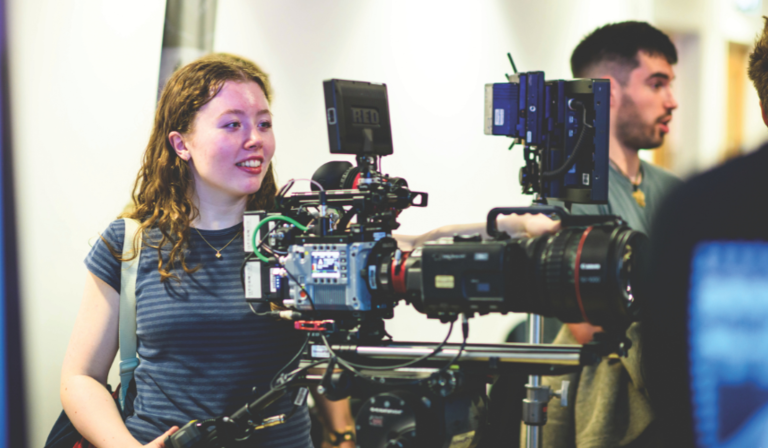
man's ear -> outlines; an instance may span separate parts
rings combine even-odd
[[[765,107],[763,102],[761,100],[760,104],[762,115],[763,120],[766,125],[767,127],[768,125],[768,115]]]
[[[614,110],[620,106],[621,90],[621,86],[614,76],[609,75],[601,76],[601,78],[605,78],[610,80],[610,109]]]
[[[176,153],[181,159],[185,161],[189,161],[191,157],[191,154],[187,148],[183,137],[178,131],[173,131],[169,134],[168,139],[171,145],[174,149]]]

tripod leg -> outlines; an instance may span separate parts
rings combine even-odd
[[[542,403],[543,393],[541,385],[541,377],[537,375],[531,375],[529,378],[529,383],[526,387],[527,391],[527,396],[523,403],[523,417],[526,428],[526,448],[542,448],[542,428],[546,421],[546,407],[549,400],[549,388],[546,388],[547,399]],[[529,342],[532,344],[541,344],[543,337],[543,327],[544,323],[542,315],[529,314],[528,318],[529,328]]]

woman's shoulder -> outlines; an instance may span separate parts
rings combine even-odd
[[[121,248],[125,237],[125,222],[123,218],[118,218],[109,223],[107,227],[101,235],[102,239],[109,243],[116,249]]]
[[[110,223],[104,231],[99,235],[86,258],[85,263],[88,270],[118,291],[120,286],[120,262],[117,257],[122,254],[125,234],[125,222],[121,219],[116,219]]]

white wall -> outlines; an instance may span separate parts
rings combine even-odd
[[[24,0],[9,3],[11,90],[20,265],[24,348],[30,446],[41,446],[62,407],[58,398],[60,368],[79,305],[85,278],[84,259],[89,249],[89,244],[126,205],[152,123],[160,56],[165,2],[153,0],[103,2],[96,0]]]
[[[667,2],[644,0],[536,1],[428,2],[398,1],[219,0],[215,50],[242,54],[260,63],[272,76],[276,94],[273,107],[278,145],[276,160],[280,181],[310,176],[319,165],[331,159],[323,117],[322,79],[339,78],[388,83],[396,154],[383,160],[384,172],[406,178],[413,189],[430,193],[429,208],[407,210],[402,216],[402,232],[418,233],[443,224],[483,220],[490,207],[525,204],[530,200],[520,194],[516,176],[522,160],[521,150],[506,151],[509,140],[482,134],[483,84],[502,81],[509,68],[505,54],[511,51],[520,70],[544,70],[549,78],[570,77],[568,61],[573,47],[587,33],[603,23],[630,19],[651,21],[660,16],[671,29],[701,33],[701,66],[712,67],[723,59],[725,32],[708,30],[717,14],[713,6],[692,19],[689,14],[665,14]],[[153,117],[165,4],[160,0],[15,0],[9,6],[15,171],[16,176],[30,446],[40,446],[61,408],[57,398],[59,369],[79,304],[85,271],[82,262],[91,241],[126,204]],[[687,95],[699,95],[701,117],[690,118],[686,129],[696,133],[707,158],[717,143],[705,144],[722,120],[705,114],[720,104],[705,102],[711,92],[722,90],[723,77],[702,73],[699,87]],[[446,329],[402,306],[388,328],[398,339],[437,340]],[[491,315],[471,322],[471,341],[500,341],[517,317]],[[741,34],[755,35],[754,18],[730,26],[753,27]],[[691,6],[685,12],[702,10]]]
[[[768,14],[768,3],[763,2],[759,11],[744,13],[736,8],[736,0],[655,0],[654,24],[675,35],[680,58],[675,86],[680,106],[673,119],[671,131],[672,147],[675,151],[673,164],[678,175],[687,176],[710,168],[720,162],[723,149],[726,145],[726,126],[728,67],[728,41],[751,46],[763,27],[762,15]],[[768,131],[760,118],[759,99],[750,83],[745,96],[744,147],[750,151],[768,140]]]

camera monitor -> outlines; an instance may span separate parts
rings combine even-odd
[[[691,268],[689,319],[689,351],[692,404],[697,446],[718,447],[748,447],[765,446],[768,436],[768,334],[768,244],[756,242],[710,242],[699,245],[695,250]]]
[[[603,79],[545,80],[545,74],[541,71],[521,73],[508,77],[509,83],[486,84],[484,134],[512,137],[516,143],[524,143],[525,166],[520,171],[520,181],[525,194],[537,193],[544,201],[548,198],[570,203],[604,204],[608,199],[608,140],[610,93],[610,81]]]
[[[387,88],[385,84],[376,84],[365,82],[332,79],[324,81],[324,90],[329,140],[331,153],[338,154],[377,155],[392,155],[393,149],[388,102]]]

